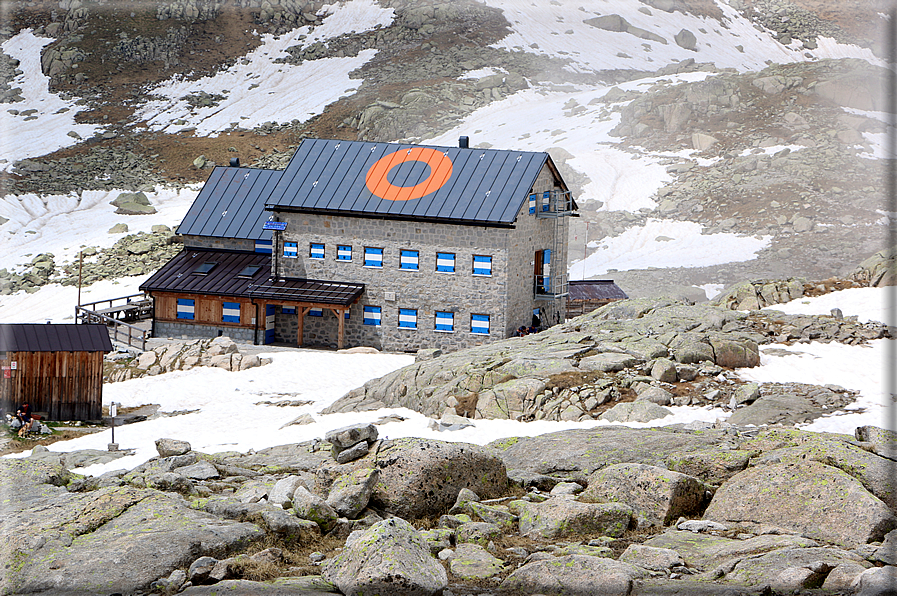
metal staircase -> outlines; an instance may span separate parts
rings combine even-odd
[[[536,300],[554,300],[568,295],[568,278],[565,258],[567,241],[569,229],[569,217],[574,213],[573,208],[574,204],[572,196],[569,191],[553,190],[543,195],[541,205],[537,206],[536,219],[554,219],[554,228],[549,262],[542,266],[548,268],[547,272],[543,270],[543,275],[537,277],[534,287],[535,296]]]

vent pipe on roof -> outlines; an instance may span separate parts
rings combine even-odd
[[[240,161],[238,157],[234,157],[232,158],[231,158],[229,163],[230,167],[240,167]]]
[[[467,136],[461,136],[459,139],[459,148],[469,148],[469,137]]]

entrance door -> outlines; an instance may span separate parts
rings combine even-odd
[[[265,336],[264,343],[269,344],[273,343],[275,339],[275,313],[276,307],[273,305],[266,305],[265,310]]]

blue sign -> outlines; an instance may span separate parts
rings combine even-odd
[[[284,231],[287,226],[287,222],[271,221],[266,221],[263,226],[263,230],[271,230]]]

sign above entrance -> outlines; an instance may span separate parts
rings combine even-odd
[[[269,230],[284,231],[287,226],[287,222],[273,221],[266,221],[263,226],[263,230]]]

